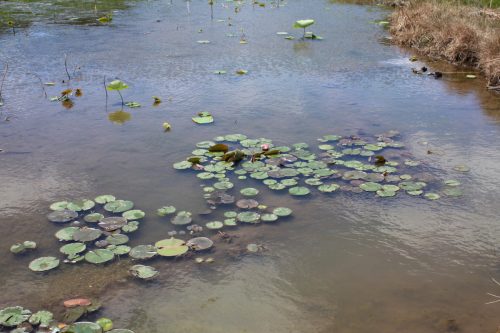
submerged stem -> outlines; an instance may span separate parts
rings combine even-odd
[[[120,90],[117,90],[118,94],[119,93],[121,99],[122,105],[122,109],[124,105],[124,101],[121,93]]]

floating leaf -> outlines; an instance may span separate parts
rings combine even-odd
[[[15,254],[23,253],[24,252],[29,249],[35,249],[37,246],[36,242],[32,241],[24,241],[23,243],[19,243],[15,244],[10,247],[10,251]]]
[[[43,311],[37,311],[36,313],[32,314],[30,318],[29,319],[29,323],[33,325],[40,325],[40,327],[48,327],[51,323],[53,320],[53,315],[51,312],[42,310]]]
[[[458,180],[450,179],[451,180],[447,180],[443,183],[445,183],[445,185],[450,186],[459,186],[461,184]]]
[[[83,227],[85,228],[81,228],[73,233],[73,240],[80,242],[89,242],[93,241],[97,239],[102,235],[102,231],[98,229]]]
[[[109,244],[114,245],[119,245],[127,243],[129,241],[129,237],[127,235],[121,234],[112,234],[107,237],[106,236],[106,240]]]
[[[84,221],[90,223],[94,223],[98,222],[104,218],[104,215],[99,213],[91,213],[84,216]]]
[[[81,228],[77,227],[68,227],[62,229],[57,232],[56,231],[55,237],[60,240],[63,241],[69,241],[73,240],[73,234]]]
[[[206,223],[206,226],[207,228],[213,230],[220,229],[225,225],[222,222],[218,221],[214,221]]]
[[[95,264],[99,264],[107,262],[113,259],[115,254],[111,251],[106,249],[95,249],[95,250],[87,252],[85,255],[85,260],[88,262]]]
[[[288,216],[292,214],[292,210],[290,208],[284,207],[278,207],[273,210],[273,214],[278,215],[276,216],[283,217]]]
[[[181,170],[188,169],[192,167],[192,163],[187,161],[182,161],[173,164],[174,169]]]
[[[156,248],[152,245],[140,245],[135,247],[130,250],[129,255],[130,256],[135,259],[148,259],[154,257],[157,253]]]
[[[259,223],[260,221],[260,214],[259,214],[255,212],[251,212],[247,211],[249,212],[243,212],[238,214],[237,217],[238,221],[248,223]]]
[[[273,222],[277,220],[278,218],[278,216],[274,214],[267,213],[260,215],[261,220],[265,222]]]
[[[236,206],[243,209],[250,209],[255,208],[258,206],[258,202],[256,200],[250,199],[241,199],[236,202]]]
[[[211,42],[208,40],[198,40],[197,43],[202,44],[208,44]]]
[[[297,186],[299,187],[293,187],[289,189],[289,193],[292,195],[297,196],[302,196],[307,195],[311,192],[310,191],[308,188],[304,187]]]
[[[192,118],[193,122],[197,123],[198,124],[204,124],[213,123],[214,119],[210,113],[206,112],[200,112],[197,117],[194,117]]]
[[[165,132],[169,131],[171,130],[171,126],[168,122],[164,122],[162,125],[163,128]]]
[[[339,185],[335,184],[325,184],[318,187],[318,190],[322,192],[329,193],[333,192],[339,189],[340,187]]]
[[[241,190],[240,189],[240,193],[245,196],[255,196],[260,192],[257,189],[253,188],[245,188]]]
[[[59,211],[55,211],[47,215],[47,217],[51,222],[58,223],[64,223],[69,222],[73,220],[78,217],[78,215],[75,211],[69,210],[61,210]]]
[[[186,245],[190,247],[192,249],[196,251],[201,251],[206,250],[212,247],[213,245],[213,241],[206,237],[197,237],[191,239],[187,241]]]
[[[372,182],[367,182],[360,185],[359,186],[362,190],[370,192],[375,192],[381,189],[382,187],[383,186],[378,183]]]
[[[248,70],[240,69],[239,68],[236,72],[236,74],[243,75],[244,75],[248,73]]]
[[[48,256],[46,257],[41,257],[34,260],[29,264],[29,268],[33,271],[39,272],[46,271],[53,269],[59,266],[60,260],[54,257]]]
[[[133,265],[129,270],[129,271],[133,276],[138,278],[147,280],[156,277],[159,273],[154,267],[142,265]]]
[[[129,222],[121,228],[122,231],[126,233],[130,233],[135,231],[138,230],[139,226],[139,222],[137,221],[131,221]]]
[[[158,255],[163,256],[169,257],[182,255],[187,252],[189,248],[183,240],[177,239],[172,238],[159,241],[154,244],[157,249]]]
[[[104,207],[105,210],[110,212],[117,213],[121,213],[132,209],[134,205],[132,201],[124,200],[117,200],[112,202],[108,202]]]
[[[122,216],[128,220],[137,220],[142,218],[146,215],[145,214],[142,210],[130,210],[123,213]]]
[[[68,202],[66,201],[59,201],[61,202],[56,202],[50,205],[50,209],[56,211],[58,211],[65,210],[68,204]]]
[[[157,210],[157,215],[162,217],[176,212],[176,208],[173,206],[165,206]]]
[[[96,322],[102,329],[105,332],[110,331],[113,327],[113,322],[108,318],[99,318]]]
[[[76,211],[74,212],[84,211],[92,209],[95,205],[95,203],[91,200],[86,199],[82,199],[77,201],[69,202],[66,207],[69,210]]]
[[[225,144],[218,143],[220,144],[216,144],[209,147],[208,150],[210,152],[222,152],[226,153],[229,149],[229,147]]]
[[[125,105],[130,108],[136,108],[141,107],[141,104],[137,102],[131,101],[130,102],[126,102]]]
[[[68,333],[101,333],[103,332],[102,327],[95,323],[91,322],[79,322],[69,325],[66,329],[65,327],[65,332]]]
[[[177,225],[184,225],[188,224],[192,222],[192,213],[185,211],[181,211],[177,213],[177,214],[171,221],[172,224]]]
[[[106,249],[111,251],[116,255],[118,256],[127,254],[129,253],[131,249],[129,246],[123,245],[110,245],[106,247]]]
[[[83,243],[77,242],[75,243],[70,243],[65,245],[60,248],[60,252],[69,256],[73,256],[86,250],[86,245]]]
[[[100,228],[104,229],[106,231],[113,231],[117,230],[121,228],[127,224],[127,219],[124,217],[109,217],[101,219],[101,220],[98,224]]]
[[[424,197],[430,200],[436,200],[440,198],[440,195],[436,193],[433,193],[429,192],[424,194]]]
[[[19,325],[29,319],[31,313],[32,312],[19,306],[9,307],[0,310],[0,324],[7,327],[11,327]]]

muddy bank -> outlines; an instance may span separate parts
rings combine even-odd
[[[489,89],[500,89],[500,11],[492,9],[481,9],[464,6],[439,3],[420,2],[398,8],[390,15],[391,23],[390,31],[396,44],[414,48],[423,54],[431,57],[443,59],[457,65],[476,68],[482,71],[487,78]]]

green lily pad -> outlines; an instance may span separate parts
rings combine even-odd
[[[436,193],[433,193],[429,192],[424,194],[424,197],[430,200],[436,200],[440,198],[440,195]]]
[[[445,183],[445,185],[450,186],[459,186],[461,184],[458,180],[450,179],[451,180],[447,180],[443,183]]]
[[[462,190],[456,187],[451,187],[443,190],[443,193],[448,196],[454,197],[458,197],[463,195],[463,194]]]
[[[376,194],[381,197],[392,197],[396,195],[396,193],[395,191],[385,190],[384,188],[380,188],[382,189],[376,191]]]
[[[118,256],[127,254],[131,251],[131,247],[130,247],[126,245],[110,245],[106,247],[106,249],[111,251],[116,255]]]
[[[78,322],[70,325],[65,329],[65,333],[102,333],[103,331],[101,326],[95,323],[91,322]]]
[[[31,315],[29,319],[29,323],[33,325],[40,325],[40,327],[48,327],[53,321],[54,320],[53,315],[51,312],[43,310],[39,311],[38,311]]]
[[[288,216],[292,214],[292,210],[290,208],[284,207],[278,207],[273,210],[273,214],[278,215],[276,216],[283,217]]]
[[[114,258],[114,254],[112,251],[105,249],[95,249],[95,250],[87,252],[85,255],[85,260],[88,262],[95,264],[101,264],[110,261]]]
[[[293,187],[289,189],[289,194],[296,196],[302,196],[307,195],[311,192],[310,191],[307,187],[303,187],[297,186],[299,187]]]
[[[67,209],[68,202],[66,201],[59,201],[61,202],[56,202],[50,205],[50,209],[54,211],[59,211]]]
[[[224,225],[229,226],[236,226],[237,224],[237,222],[235,218],[228,218],[224,220]]]
[[[47,271],[55,268],[59,266],[60,260],[54,257],[48,256],[46,257],[41,257],[34,260],[29,264],[29,268],[33,271],[40,272]]]
[[[188,224],[192,222],[192,213],[185,211],[181,211],[177,213],[177,214],[171,221],[172,224],[177,225],[184,225]]]
[[[14,253],[15,254],[23,253],[27,250],[31,249],[35,249],[37,246],[36,242],[32,241],[23,241],[25,242],[13,244],[10,248],[10,252]]]
[[[201,251],[209,249],[213,246],[213,241],[206,237],[196,237],[187,241],[186,245],[190,247],[192,249],[196,251]]]
[[[98,222],[105,217],[103,216],[105,215],[98,213],[92,213],[85,215],[83,219],[85,220],[83,221],[90,223],[94,223]]]
[[[264,222],[273,222],[277,220],[278,218],[278,216],[274,214],[269,213],[265,213],[260,216],[260,219]]]
[[[73,240],[77,241],[78,242],[89,242],[93,241],[97,239],[102,235],[102,231],[94,228],[88,228],[84,227],[79,229],[73,233]]]
[[[130,210],[134,207],[134,203],[132,201],[124,200],[114,200],[116,201],[105,203],[104,209],[107,211],[115,213],[122,213],[126,211]]]
[[[240,193],[245,196],[254,196],[258,194],[259,192],[260,191],[254,188],[245,188],[241,190],[240,189]]]
[[[156,211],[158,215],[159,216],[166,216],[166,215],[175,213],[176,209],[174,206],[164,206],[160,208]]]
[[[126,101],[125,105],[130,108],[136,108],[141,107],[141,104],[137,102],[131,101],[127,102]]]
[[[209,172],[202,172],[197,174],[197,177],[201,179],[206,180],[214,178],[215,175],[213,173]]]
[[[112,245],[119,245],[127,243],[129,241],[129,237],[127,235],[121,234],[112,234],[108,236],[107,235],[106,240],[107,242]]]
[[[236,206],[239,208],[246,209],[250,209],[255,208],[258,206],[258,202],[256,200],[250,199],[241,199],[236,202]]]
[[[113,327],[113,322],[108,318],[98,318],[100,319],[96,320],[96,324],[97,324],[101,327],[104,332],[106,332],[110,331]]]
[[[188,169],[192,167],[192,163],[188,161],[182,161],[173,164],[174,169],[181,170],[183,170]]]
[[[214,221],[206,223],[206,226],[207,228],[213,230],[220,229],[225,225],[222,222],[218,221]]]
[[[333,184],[325,184],[318,187],[318,190],[322,192],[329,193],[333,192],[339,189],[340,187],[339,185],[335,184],[331,183]]]
[[[274,190],[282,190],[286,188],[286,186],[280,183],[275,183],[277,184],[272,184],[268,185],[269,189]]]
[[[117,230],[121,228],[127,224],[127,219],[123,217],[119,217],[113,216],[115,217],[107,217],[102,219],[98,224],[98,226],[106,231],[113,231]]]
[[[65,245],[60,248],[60,252],[69,256],[73,256],[86,250],[86,246],[84,243],[76,242],[74,243],[70,243]]]
[[[172,238],[159,241],[154,244],[157,249],[158,255],[163,256],[169,257],[178,256],[183,254],[187,252],[189,248],[183,240],[177,239]]]
[[[155,278],[159,273],[154,267],[142,265],[133,265],[129,270],[130,274],[135,277],[146,280]]]
[[[260,221],[260,214],[254,212],[246,211],[248,212],[243,212],[238,214],[237,217],[238,221],[248,223],[259,223]]]
[[[140,223],[137,221],[131,221],[129,222],[121,228],[122,231],[126,233],[130,233],[135,231],[138,230]]]
[[[372,182],[367,182],[360,185],[358,186],[363,190],[369,192],[375,192],[380,190],[381,188],[382,190],[382,185],[378,183]]]
[[[11,327],[19,325],[29,319],[31,313],[32,312],[19,306],[14,307],[7,307],[1,310],[0,311],[0,324],[7,327]]]
[[[312,19],[305,19],[303,20],[299,20],[295,22],[293,27],[296,28],[305,28],[315,23],[316,22]]]
[[[122,81],[120,80],[115,80],[111,82],[106,86],[107,90],[122,90],[128,88],[128,85]]]
[[[55,211],[47,215],[47,217],[51,222],[58,223],[64,223],[69,222],[73,220],[78,217],[78,213],[72,210],[70,210],[64,209],[66,210]]]
[[[235,218],[237,216],[237,212],[233,211],[226,211],[225,213],[224,211],[224,216],[228,218]]]
[[[222,182],[217,182],[213,184],[213,187],[220,190],[225,190],[230,189],[234,187],[234,184],[228,181],[220,181]]]
[[[77,227],[68,227],[62,229],[57,232],[56,231],[55,237],[60,240],[63,241],[69,241],[73,240],[73,234],[81,228]]]
[[[95,198],[94,201],[100,204],[105,204],[116,200],[115,196],[111,195],[100,195]]]
[[[192,118],[193,122],[194,122],[198,124],[206,124],[213,123],[214,119],[210,113],[208,112],[200,112],[197,117],[194,117]]]
[[[422,182],[405,181],[398,184],[398,186],[402,189],[406,191],[415,191],[422,190],[426,185],[426,183]]]
[[[146,215],[145,214],[142,210],[130,210],[123,213],[122,216],[128,220],[137,220],[142,218]]]
[[[294,186],[298,184],[297,180],[293,179],[284,179],[280,181],[280,183],[286,186]]]
[[[323,142],[337,141],[341,139],[343,137],[336,135],[326,135],[321,138],[318,139],[318,141]]]
[[[424,192],[421,190],[415,190],[411,191],[407,191],[406,193],[413,196],[417,196],[422,194]]]
[[[67,204],[66,208],[67,210],[71,210],[77,212],[82,211],[86,211],[92,209],[95,205],[94,201],[86,199],[81,199],[83,200],[74,201]]]
[[[153,257],[157,255],[157,249],[152,245],[139,245],[137,246],[132,248],[129,253],[129,256],[135,259],[148,259]]]

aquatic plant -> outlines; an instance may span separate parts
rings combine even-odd
[[[307,37],[306,36],[306,31],[305,29],[315,23],[316,22],[312,19],[302,19],[304,20],[299,20],[294,23],[293,28],[302,28],[303,30],[303,38]]]
[[[119,95],[121,99],[122,108],[125,105],[122,94],[121,95],[121,90],[129,88],[129,87],[127,84],[120,80],[114,80],[106,86],[106,89],[110,91],[116,91]]]

